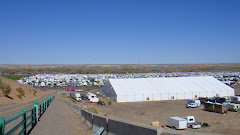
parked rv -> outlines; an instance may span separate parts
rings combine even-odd
[[[195,119],[195,117],[193,116],[187,116],[183,118],[187,120],[187,127],[190,128],[194,129],[201,128],[201,124],[196,122]]]
[[[71,98],[75,99],[77,101],[81,101],[81,97],[80,93],[74,92],[76,91],[70,91],[69,93]]]
[[[210,102],[206,102],[205,105],[205,109],[206,111],[210,111],[213,112],[214,110],[214,103]]]
[[[187,127],[187,120],[183,118],[176,116],[172,117],[169,117],[168,120],[168,126],[174,129],[186,129]]]
[[[229,97],[216,97],[216,102],[221,103],[230,102],[231,100],[231,98]]]
[[[94,94],[90,92],[89,91],[86,95],[87,97],[90,101],[91,102],[96,102],[96,104],[99,100],[99,98],[96,98],[98,97]]]

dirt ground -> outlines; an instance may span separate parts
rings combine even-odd
[[[98,105],[95,103],[86,103],[86,101],[76,103],[83,106],[92,106],[97,109],[99,114],[104,115],[110,117],[120,118],[143,123],[150,124],[154,121],[159,121],[161,125],[167,125],[168,118],[172,116],[178,116],[182,117],[191,115],[195,117],[196,121],[201,122],[206,122],[212,126],[204,128],[196,129],[185,129],[198,132],[217,133],[221,133],[231,135],[238,135],[240,132],[240,112],[229,112],[226,114],[221,114],[212,112],[208,112],[203,110],[204,106],[203,105],[199,108],[185,108],[185,103],[186,105],[187,100],[170,100],[160,101],[138,102],[117,103],[108,98],[104,97],[101,99],[105,101],[106,105]],[[234,86],[236,93],[240,93],[240,86]],[[94,93],[102,89],[96,89],[88,90]],[[81,95],[85,95],[86,91],[82,92],[80,91]],[[106,104],[111,101],[112,105]],[[97,95],[100,97],[102,95]]]
[[[0,106],[9,105],[9,104],[22,103],[26,103],[30,101],[40,97],[43,94],[47,92],[37,89],[36,89],[30,86],[21,84],[14,80],[11,80],[6,78],[0,77],[0,80],[4,83],[9,85],[11,89],[10,95],[9,93],[8,96],[10,97],[7,97],[3,95],[2,89],[0,89]],[[16,90],[17,88],[21,88],[24,93],[24,95],[22,95]],[[21,97],[17,97],[20,96],[21,95]]]

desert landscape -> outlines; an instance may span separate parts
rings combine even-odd
[[[104,101],[106,105],[98,105],[95,103],[87,103],[85,99],[80,102],[76,102],[72,99],[68,97],[68,94],[64,94],[64,97],[73,102],[92,112],[102,115],[110,117],[125,119],[129,120],[143,123],[150,124],[155,121],[159,121],[159,125],[165,127],[163,128],[168,129],[167,124],[168,118],[174,116],[178,116],[182,117],[187,116],[195,116],[196,122],[207,123],[211,126],[209,127],[205,127],[198,129],[185,129],[188,130],[197,132],[214,133],[220,133],[230,135],[235,135],[240,131],[239,127],[240,123],[240,112],[229,112],[226,114],[221,114],[212,112],[204,111],[204,106],[202,105],[198,108],[186,108],[185,106],[188,100],[171,100],[159,101],[141,102],[137,102],[117,103],[108,98],[101,95],[97,95]],[[84,96],[89,91],[94,93],[102,91],[100,88],[94,88],[92,89],[88,88],[83,90],[85,91],[79,93]],[[234,86],[235,92],[238,93],[240,92],[240,85]],[[108,101],[112,103],[111,105],[108,105]]]

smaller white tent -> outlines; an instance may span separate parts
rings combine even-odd
[[[219,81],[213,77],[209,76],[199,77],[170,77],[164,78],[166,77],[160,78],[141,78],[119,79],[109,79],[106,83],[102,89],[102,93],[106,96],[109,97],[118,102],[146,101],[165,100],[185,99],[189,99],[201,97],[227,96],[234,96],[234,89],[230,87]]]

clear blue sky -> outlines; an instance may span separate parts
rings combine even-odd
[[[157,64],[202,63],[240,63],[240,0],[143,0],[59,0],[0,0],[0,64]]]

